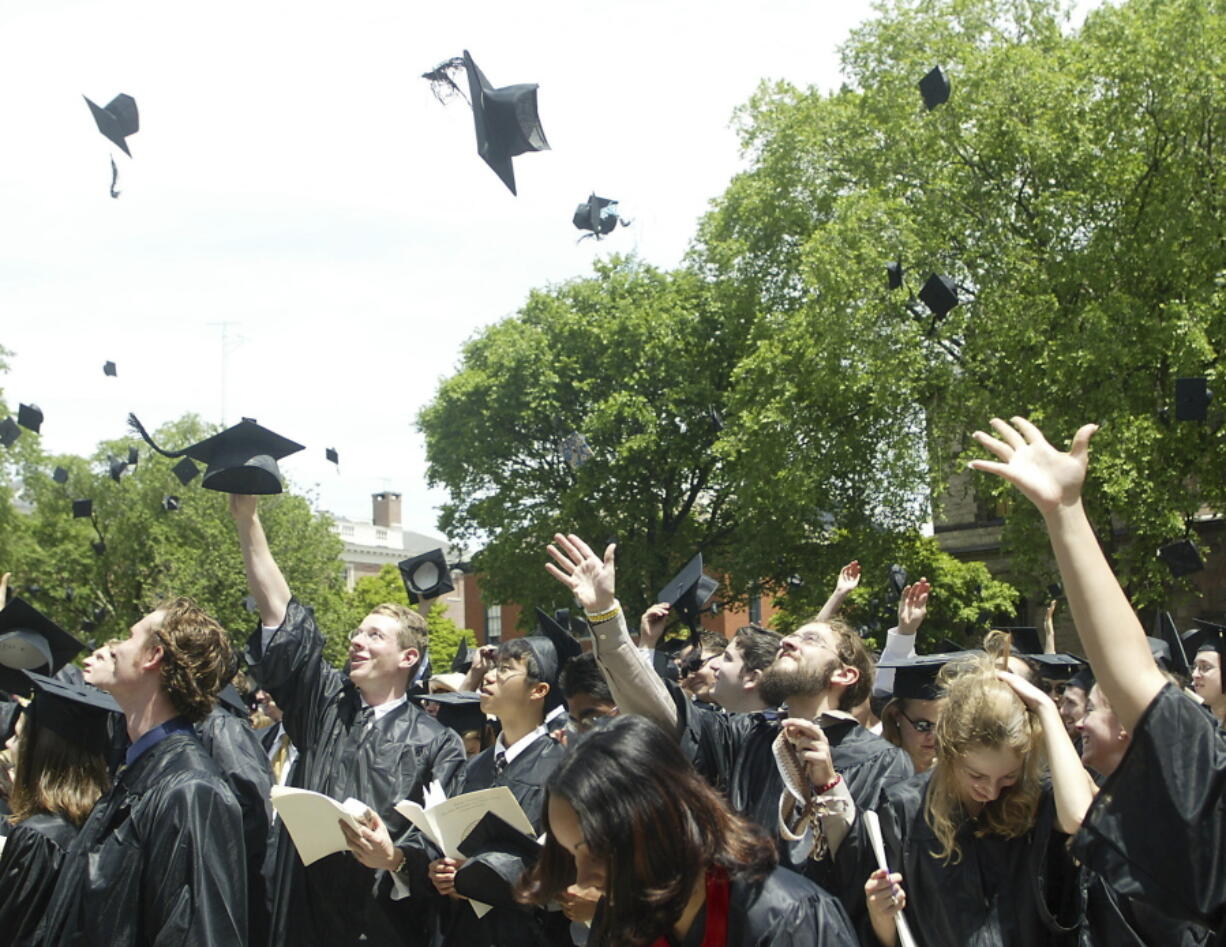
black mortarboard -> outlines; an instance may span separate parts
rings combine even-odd
[[[618,204],[616,200],[599,197],[592,193],[586,201],[578,205],[572,219],[574,226],[579,229],[588,231],[598,239],[614,230],[620,220],[618,213]]]
[[[919,292],[919,298],[935,316],[942,318],[959,303],[956,285],[950,277],[933,273],[929,277]]]
[[[895,675],[892,696],[898,698],[926,700],[934,700],[941,696],[937,681],[937,677],[942,668],[951,661],[962,657],[969,652],[957,651],[956,652],[925,655],[880,662],[877,668],[895,668]]]
[[[17,722],[23,710],[22,705],[15,701],[4,700],[0,702],[0,748],[15,734]],[[0,690],[7,690],[3,685],[0,681]]]
[[[335,464],[339,465],[339,458],[337,450],[334,448],[326,448],[325,455],[326,460]]]
[[[1157,555],[1167,566],[1173,577],[1177,578],[1204,570],[1204,563],[1194,543],[1188,539],[1184,539],[1165,545],[1159,549]]]
[[[476,692],[446,691],[435,693],[422,693],[410,695],[415,702],[432,701],[439,705],[438,721],[463,736],[467,732],[483,730],[488,719],[480,706],[480,694]]]
[[[582,646],[571,634],[567,626],[560,623],[537,606],[536,611],[539,633],[553,643],[559,662],[558,674],[569,659],[579,656],[583,651]]]
[[[1207,410],[1212,398],[1212,394],[1207,387],[1207,378],[1177,378],[1175,384],[1175,417],[1177,421],[1205,421],[1207,417]]]
[[[1024,653],[1019,650],[1018,654],[1022,656],[1036,668],[1042,678],[1057,680],[1063,680],[1068,679],[1086,665],[1085,660],[1075,655],[1067,653]]]
[[[1064,593],[1062,586],[1058,583],[1053,583],[1048,585],[1047,592],[1050,599],[1057,599],[1062,597]]]
[[[170,495],[163,496],[162,507],[166,512],[171,512],[179,510],[181,505],[180,497]]]
[[[61,466],[57,466],[54,470],[52,477],[53,481],[60,484],[66,484],[69,477],[69,471],[65,468]]]
[[[139,453],[138,448],[134,446],[130,446],[127,455],[127,464],[130,466],[136,466],[139,461]]]
[[[245,719],[250,716],[251,710],[247,703],[232,682],[225,685],[217,695],[217,703],[236,716]]]
[[[520,84],[494,89],[473,60],[466,49],[463,54],[467,74],[479,154],[500,178],[513,194],[517,194],[511,157],[527,152],[548,150],[549,146],[541,127],[537,109],[537,84]]]
[[[41,425],[44,419],[43,411],[33,404],[20,404],[17,420],[21,426],[35,433],[39,433]]]
[[[128,464],[111,453],[108,457],[108,473],[112,480],[119,484],[123,473],[127,468]]]
[[[10,415],[0,422],[0,444],[7,448],[11,446],[21,434],[20,428]]]
[[[450,579],[450,571],[442,549],[434,549],[425,553],[402,560],[398,564],[410,603],[416,604],[420,599],[432,599],[454,590],[454,585]]]
[[[169,457],[189,457],[206,465],[202,484],[205,488],[225,493],[263,495],[282,493],[283,488],[276,460],[302,450],[303,446],[269,430],[248,419],[182,450],[168,451],[156,445],[134,414],[129,416],[129,423],[155,451]]]
[[[933,649],[933,653],[948,654],[963,651],[964,647],[956,642],[946,637],[939,640]]]
[[[1037,628],[1025,626],[1019,627],[1001,627],[996,629],[1010,634],[1013,651],[1028,657],[1044,653],[1043,644]]]
[[[85,98],[101,133],[131,157],[125,138],[139,130],[139,117],[136,103],[133,97],[127,94],[119,94],[102,109],[87,97]]]
[[[463,673],[467,673],[471,667],[473,661],[468,644],[467,639],[462,639],[450,665],[452,672]]]
[[[117,377],[117,369],[116,364],[112,361],[106,361],[103,367],[104,375],[111,377]]]
[[[907,580],[908,576],[905,568],[899,564],[895,564],[890,566],[889,576],[890,582],[896,597],[900,597],[907,584]]]
[[[86,684],[75,685],[50,677],[26,671],[26,676],[32,684],[33,698],[27,710],[27,725],[49,729],[65,739],[99,753],[109,747],[108,714],[123,712],[111,695]]]
[[[1165,670],[1173,670],[1171,662],[1171,650],[1168,642],[1160,638],[1156,638],[1147,636],[1146,640],[1152,655],[1157,663]]]
[[[99,539],[93,542],[91,546],[95,554],[100,556],[106,553],[106,545],[104,540]]]
[[[1095,677],[1092,668],[1088,666],[1080,669],[1068,679],[1066,687],[1075,687],[1081,689],[1088,695],[1093,688],[1095,681]]]
[[[939,66],[935,66],[919,81],[918,86],[926,108],[930,111],[949,99],[950,91],[950,83]]]
[[[900,261],[886,263],[888,289],[896,289],[901,287],[903,282],[903,268]]]
[[[561,665],[560,653],[551,638],[541,635],[525,636],[522,640],[530,647],[537,662],[540,673],[539,680],[549,685],[550,689],[545,699],[545,709],[547,713],[564,702],[558,682]]]
[[[1170,670],[1177,674],[1186,676],[1189,672],[1189,663],[1184,645],[1170,612],[1160,612],[1157,617],[1157,627],[1156,635],[1167,643],[1170,656]]]
[[[72,513],[74,518],[89,518],[92,514],[92,499],[75,499],[72,504]]]
[[[514,908],[517,904],[513,891],[524,869],[524,861],[534,862],[540,852],[540,846],[535,839],[516,829],[494,813],[487,811],[457,847],[465,860],[456,873],[454,881],[456,892],[475,901],[501,907]]]
[[[0,665],[22,670],[47,667],[52,675],[84,649],[84,645],[49,618],[20,598],[15,596],[0,612]]]
[[[656,602],[669,604],[677,615],[695,632],[699,614],[718,587],[718,582],[704,575],[702,554],[698,552],[682,569],[658,594]]]
[[[1190,652],[1195,653],[1208,650],[1216,651],[1226,659],[1226,626],[1203,619],[1194,619],[1200,627],[1190,634],[1186,636],[1184,640]]]
[[[199,475],[199,468],[190,458],[184,457],[172,467],[172,471],[180,482],[185,486],[189,484],[195,477]]]

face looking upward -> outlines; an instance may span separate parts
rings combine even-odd
[[[348,655],[350,678],[360,690],[383,687],[391,683],[407,682],[407,674],[415,665],[419,656],[415,648],[400,648],[398,637],[399,624],[391,615],[371,614],[365,617],[358,629],[351,633]]]
[[[1222,663],[1222,656],[1218,651],[1205,650],[1196,653],[1191,676],[1193,689],[1202,700],[1221,717],[1226,709],[1226,699],[1223,692]]]

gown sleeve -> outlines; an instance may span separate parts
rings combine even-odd
[[[21,823],[12,828],[0,857],[0,929],[6,942],[15,946],[38,943],[35,935],[43,914],[50,900],[65,851],[50,837]]]
[[[1121,894],[1161,906],[1166,913],[1217,930],[1226,924],[1226,751],[1226,733],[1203,708],[1169,684],[1160,691],[1142,717],[1122,761],[1095,798],[1072,845],[1073,854]]]

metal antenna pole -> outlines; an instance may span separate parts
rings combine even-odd
[[[228,406],[227,402],[228,384],[228,366],[230,353],[244,341],[240,335],[231,341],[229,327],[240,325],[233,321],[210,322],[209,325],[220,327],[221,333],[221,374],[220,385],[221,407],[221,425],[225,427]]]

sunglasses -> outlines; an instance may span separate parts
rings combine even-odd
[[[925,719],[914,720],[899,708],[898,710],[899,715],[909,723],[913,729],[920,733],[930,733],[936,726],[935,722]]]

